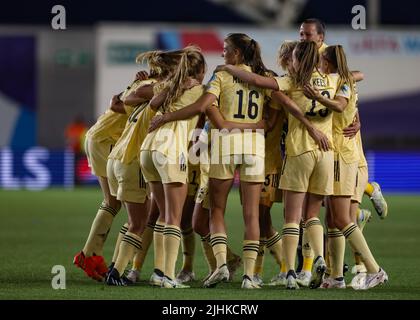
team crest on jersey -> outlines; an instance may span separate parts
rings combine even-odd
[[[348,92],[349,90],[349,86],[346,84],[344,84],[341,88],[342,91],[344,92]]]

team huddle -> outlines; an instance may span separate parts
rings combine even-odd
[[[359,208],[364,193],[369,195],[381,219],[387,217],[387,206],[377,183],[369,183],[366,159],[363,152],[357,101],[357,82],[363,80],[363,73],[349,70],[342,45],[327,46],[324,42],[325,26],[318,19],[307,19],[300,26],[300,41],[286,41],[281,44],[277,57],[284,74],[280,76],[265,67],[258,42],[245,34],[233,33],[224,38],[223,56],[225,64],[218,66],[207,84],[202,84],[206,71],[206,61],[199,47],[193,46],[171,51],[152,51],[139,54],[136,61],[148,63],[149,70],[136,73],[135,79],[124,92],[113,96],[109,108],[87,132],[85,148],[92,173],[97,176],[104,196],[83,250],[75,256],[74,263],[90,277],[110,285],[125,286],[137,283],[149,246],[154,243],[154,269],[150,279],[150,285],[166,288],[189,288],[188,282],[195,280],[194,267],[195,233],[199,234],[209,273],[203,280],[203,286],[209,288],[232,279],[236,270],[243,264],[242,289],[260,289],[264,284],[261,276],[266,248],[274,258],[279,269],[267,285],[296,289],[300,287],[321,288],[346,288],[343,274],[345,245],[347,239],[355,258],[354,277],[349,285],[357,290],[365,290],[386,282],[389,276],[377,263],[362,233],[363,227],[370,217],[370,211]],[[224,217],[229,193],[234,183],[235,173],[239,175],[239,187],[245,227],[242,258],[230,251]],[[114,218],[123,205],[128,213],[128,222],[121,228],[110,266],[105,265],[103,247]],[[283,202],[283,229],[279,232],[273,228],[270,210],[274,202]],[[176,275],[175,266],[182,240],[183,267]],[[326,208],[326,233],[319,217],[322,205]],[[131,270],[125,271],[131,262]]]

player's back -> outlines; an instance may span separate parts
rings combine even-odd
[[[268,90],[255,87],[244,82],[225,71],[221,71],[214,74],[208,85],[207,92],[214,94],[218,99],[218,105],[221,113],[226,120],[234,122],[247,123],[256,123],[262,120],[264,101],[267,94],[268,96]],[[225,135],[220,142],[223,146],[223,154],[259,154],[264,157],[264,141],[259,139],[264,138],[261,134],[254,132],[240,132],[237,130],[232,133]],[[250,66],[244,65],[238,65],[238,67],[247,71],[252,71]]]
[[[165,123],[162,127],[148,134],[141,147],[141,150],[145,150],[158,151],[166,155],[177,156],[182,153],[187,154],[188,145],[192,134],[192,130],[196,127],[199,116],[197,115],[190,119]],[[181,109],[195,102],[204,92],[204,86],[198,85],[184,91],[182,95],[168,107],[168,112],[173,112]]]
[[[276,79],[280,90],[286,92],[290,97],[299,107],[308,119],[312,122],[315,127],[327,135],[332,146],[332,111],[317,101],[307,98],[304,94],[302,88],[295,86],[291,77],[287,75]],[[318,148],[318,146],[310,136],[308,132],[305,128],[302,123],[290,114],[288,115],[288,133],[286,139],[286,153],[291,156],[295,156]],[[310,84],[314,87],[319,90],[321,94],[329,98],[333,99],[337,91],[339,76],[336,74],[324,75],[316,70],[311,74]]]

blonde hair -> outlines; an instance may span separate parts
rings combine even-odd
[[[299,61],[299,65],[298,70],[294,70],[292,77],[294,84],[298,87],[302,87],[307,84],[309,84],[313,71],[317,68],[319,60],[319,55],[316,43],[312,41],[299,41],[294,50],[295,58]]]
[[[139,54],[136,58],[136,63],[147,63],[150,68],[150,76],[153,77],[163,78],[167,77],[172,73],[179,62],[182,56],[183,50],[179,50],[165,51],[156,50],[154,51],[150,51]]]
[[[277,61],[278,65],[284,70],[287,71],[287,60],[292,59],[292,55],[293,51],[298,43],[298,41],[285,40],[281,45],[278,50],[278,54]]]
[[[163,112],[166,112],[169,106],[179,98],[184,92],[186,90],[183,85],[188,77],[195,78],[201,73],[205,72],[206,66],[205,60],[200,48],[196,46],[188,46],[182,50],[183,52],[180,59],[178,66],[174,73],[172,78],[167,82],[168,94],[166,99],[162,106]]]
[[[340,76],[340,87],[346,83],[352,87],[354,82],[353,76],[348,67],[346,56],[343,47],[340,45],[336,45],[332,46],[328,46],[325,50],[323,54],[323,58],[325,58],[328,62],[332,64],[337,71],[336,71]]]

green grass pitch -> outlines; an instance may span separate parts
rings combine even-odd
[[[216,289],[202,289],[200,281],[193,283],[191,289],[179,290],[171,290],[149,287],[146,282],[152,272],[153,250],[149,251],[141,276],[143,280],[139,285],[131,287],[109,287],[88,278],[72,264],[73,255],[82,248],[98,206],[102,200],[99,188],[84,188],[71,191],[55,189],[40,192],[18,191],[0,191],[0,299],[135,299],[139,300],[150,299],[156,300],[165,299],[264,299],[268,300],[283,299],[420,299],[419,247],[420,243],[420,196],[387,196],[389,207],[389,216],[384,220],[380,220],[374,211],[371,220],[365,228],[365,234],[372,250],[380,265],[388,272],[390,280],[386,285],[368,291],[360,292],[349,288],[345,290],[315,290],[303,289],[291,292],[281,287],[265,287],[261,290],[248,291],[240,289],[242,269],[237,273],[233,282],[219,285]],[[230,246],[240,255],[243,233],[243,224],[237,190],[232,190],[226,215]],[[109,261],[112,254],[116,237],[119,229],[126,219],[126,214],[123,209],[115,220],[105,247],[105,258]],[[51,272],[53,265],[64,265],[66,272],[66,290],[53,290],[51,284],[53,276]],[[207,268],[201,250],[200,240],[197,235],[196,244],[195,273],[200,280],[207,274]],[[268,281],[278,271],[271,256],[267,254],[264,267],[264,280]],[[280,204],[276,204],[271,212],[276,227],[279,231],[282,223],[282,208]],[[345,262],[352,266],[353,261],[347,250]],[[371,204],[367,198],[363,205],[373,211]],[[177,267],[178,271],[183,260],[180,252]],[[346,277],[346,283],[352,279],[349,272]]]

